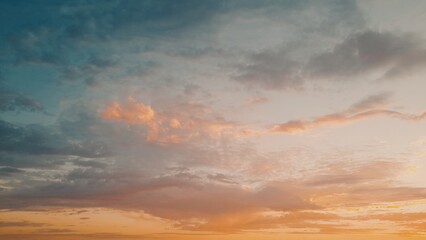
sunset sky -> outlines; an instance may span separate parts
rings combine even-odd
[[[94,0],[0,0],[0,240],[306,240],[426,240],[426,0]]]

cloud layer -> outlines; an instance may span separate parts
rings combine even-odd
[[[423,5],[416,3],[375,2],[294,0],[178,1],[119,0],[103,2],[88,0],[68,2],[46,1],[6,1],[1,1],[0,64],[0,239],[282,239],[303,238],[352,239],[354,232],[364,239],[401,239],[407,234],[423,237],[426,190],[424,156],[425,85],[423,77],[426,61],[425,28],[410,24],[410,32],[401,32],[395,24],[424,22],[423,15],[416,14]],[[397,5],[400,10],[394,14],[391,10]]]

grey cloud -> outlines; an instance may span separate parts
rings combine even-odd
[[[246,61],[242,64],[237,65],[235,75],[232,77],[239,82],[248,85],[270,90],[298,90],[302,89],[306,81],[307,72],[305,68],[306,62],[321,48],[311,46],[326,45],[330,42],[329,36],[339,37],[346,32],[354,31],[364,25],[362,15],[354,1],[328,1],[320,2],[309,1],[309,4],[300,4],[300,8],[288,9],[288,14],[284,14],[272,17],[276,21],[280,21],[292,27],[287,27],[291,37],[284,39],[281,46],[265,49],[258,50],[254,53],[248,55]],[[303,11],[307,11],[318,18],[300,20],[305,12]]]
[[[15,222],[5,221],[1,221],[0,224],[0,228],[13,227],[40,227],[47,226],[47,224],[41,223],[31,222],[25,221]]]
[[[106,57],[102,57],[97,55],[94,55],[83,61],[80,65],[72,65],[63,67],[62,72],[62,77],[64,81],[71,82],[75,82],[80,81],[84,82],[87,86],[96,86],[98,83],[97,76],[101,73],[110,69],[116,66],[117,64],[115,60]]]
[[[35,64],[59,64],[64,63],[64,59],[58,53],[49,48],[48,49],[46,45],[49,41],[54,47],[55,45],[49,37],[44,29],[40,31],[26,32],[10,37],[8,42],[10,53],[13,57],[13,63],[16,64],[30,63]]]
[[[0,208],[17,209],[48,206],[52,207],[102,207],[126,210],[141,210],[152,215],[166,219],[176,220],[181,228],[204,229],[216,231],[234,231],[245,227],[237,225],[225,229],[215,228],[215,223],[221,216],[258,213],[259,211],[272,210],[296,213],[300,210],[316,210],[330,207],[343,206],[363,206],[385,201],[396,201],[421,199],[425,197],[426,192],[425,188],[405,187],[398,186],[394,183],[389,184],[389,180],[398,174],[403,167],[401,163],[389,160],[375,161],[360,164],[350,163],[343,164],[337,163],[327,165],[327,169],[317,170],[312,170],[312,175],[307,178],[277,181],[278,182],[259,182],[260,186],[256,188],[245,188],[237,183],[229,184],[231,179],[225,174],[203,173],[199,174],[192,168],[169,168],[170,172],[163,169],[157,174],[150,174],[128,160],[123,160],[129,166],[115,165],[100,169],[90,167],[76,169],[64,175],[54,181],[46,181],[26,187],[22,186],[12,190],[5,190],[0,193],[2,200]],[[329,202],[312,202],[308,199],[325,198],[343,193],[347,197]],[[203,219],[207,222],[196,227],[187,221],[194,218]],[[278,222],[266,220],[259,223],[265,226],[274,226]],[[146,165],[142,163],[141,168]]]
[[[3,2],[4,8],[9,10],[7,16],[11,17],[22,16],[18,25],[3,29],[3,35],[6,39],[1,39],[7,56],[1,61],[8,67],[23,64],[41,64],[59,72],[63,81],[81,82],[91,86],[97,85],[107,74],[101,74],[115,65],[113,56],[148,51],[165,51],[159,47],[162,43],[174,43],[169,54],[187,57],[196,57],[220,50],[221,46],[212,48],[216,34],[226,22],[240,16],[262,15],[266,14],[275,21],[286,21],[287,12],[293,18],[295,12],[312,8],[327,9],[327,16],[321,24],[307,26],[305,30],[318,32],[328,29],[338,29],[337,25],[353,24],[360,20],[355,1],[340,1],[330,0],[319,4],[315,1],[264,1],[260,2],[251,0],[229,1],[202,1],[188,0],[176,2],[168,0],[154,1],[120,1],[107,2],[101,5],[94,1],[88,1],[36,3],[24,3]],[[293,60],[287,60],[283,63],[284,67],[263,65],[258,61],[266,61],[266,65],[275,59],[255,59],[263,57],[254,56],[253,63],[241,66],[237,79],[242,82],[268,88],[288,88],[301,87],[297,72],[298,62]],[[189,40],[200,39],[204,43],[199,46],[193,44],[185,45],[181,39]],[[87,54],[103,59],[102,62],[95,61]],[[117,48],[117,42],[129,49]],[[120,65],[120,69],[128,69],[127,65]],[[135,39],[140,43],[134,44]],[[293,19],[292,22],[301,22]]]
[[[422,199],[426,196],[426,189],[413,187],[402,187],[394,184],[390,185],[388,180],[400,172],[402,164],[396,162],[388,161],[375,161],[358,165],[349,164],[343,165],[336,164],[330,165],[327,171],[316,172],[308,179],[296,179],[292,181],[270,182],[264,183],[262,187],[251,189],[245,189],[237,184],[219,184],[205,181],[199,176],[189,173],[155,177],[145,177],[135,173],[111,171],[84,170],[80,169],[74,171],[61,181],[23,191],[3,193],[1,207],[15,208],[42,206],[91,207],[103,207],[127,210],[140,210],[161,218],[177,220],[182,228],[200,229],[218,231],[234,231],[245,227],[237,225],[226,228],[214,228],[215,223],[221,216],[245,214],[252,214],[260,211],[269,210],[282,211],[290,213],[296,213],[300,210],[316,210],[330,207],[345,206],[365,206],[380,202],[387,202]],[[332,199],[328,202],[311,202],[307,200],[313,198],[326,199],[337,194],[345,196],[337,199]],[[193,218],[205,219],[207,221],[199,226],[187,225],[187,220]],[[272,219],[265,219],[258,223],[264,226],[273,226],[278,223]],[[281,225],[288,225],[284,221]]]
[[[267,209],[279,211],[288,211],[317,208],[316,206],[300,198],[291,190],[282,185],[271,184],[258,189],[247,190],[235,185],[214,184],[201,181],[197,176],[189,175],[179,175],[145,179],[135,176],[128,176],[112,175],[108,177],[103,172],[90,172],[76,172],[72,175],[70,180],[51,184],[38,189],[27,190],[22,192],[6,193],[3,197],[2,207],[23,208],[21,207],[38,206],[98,207],[106,207],[120,209],[139,209],[158,217],[183,221],[193,218],[204,218],[208,219],[213,216],[226,213]],[[30,203],[23,199],[32,199]],[[217,199],[220,199],[220,204],[217,204]]]
[[[270,51],[254,54],[251,58],[251,63],[239,67],[239,72],[235,79],[240,82],[250,86],[259,87],[271,90],[276,89],[300,89],[303,85],[303,80],[301,77],[300,72],[301,64],[295,61],[286,58],[286,53],[281,51],[275,52]]]
[[[0,151],[14,159],[13,154],[36,155],[78,156],[88,158],[97,158],[111,156],[111,152],[104,138],[100,140],[100,134],[102,131],[97,129],[103,127],[95,113],[90,112],[85,106],[81,105],[75,107],[71,107],[63,112],[58,118],[56,122],[50,125],[33,124],[25,125],[19,125],[0,120]]]
[[[91,160],[84,160],[80,159],[73,161],[73,163],[78,166],[86,167],[97,168],[104,168],[108,165],[107,164],[102,162]]]
[[[21,173],[25,171],[18,168],[10,167],[0,167],[0,178],[1,176],[5,176],[6,177],[11,176],[17,173]]]
[[[39,125],[31,125],[23,127],[20,127],[7,122],[1,121],[0,124],[0,134],[1,138],[0,143],[0,151],[19,153],[32,154],[39,155],[43,154],[50,155],[72,155],[86,157],[101,157],[107,155],[108,152],[104,144],[87,139],[69,139],[68,136],[63,135],[54,128],[50,128]]]
[[[349,109],[349,111],[354,112],[364,111],[369,109],[378,108],[382,107],[390,103],[391,97],[392,97],[392,93],[388,92],[384,92],[374,95],[372,95],[352,105]]]
[[[255,40],[256,44],[248,48],[242,47],[237,43],[230,49],[225,46],[229,44],[224,39],[223,46],[213,45],[221,51],[225,63],[227,58],[231,58],[235,55],[239,58],[248,57],[244,63],[232,64],[233,77],[240,82],[252,86],[270,89],[282,88],[286,89],[299,88],[301,84],[298,71],[302,63],[297,55],[304,52],[307,47],[313,44],[309,40],[337,34],[363,25],[363,20],[355,1],[350,0],[344,1],[327,0],[321,2],[309,0],[296,1],[292,0],[279,1],[271,0],[263,1],[242,0],[238,1],[223,1],[224,10],[214,21],[218,27],[214,29],[219,36],[222,30],[227,29],[227,24],[244,20],[249,22],[259,20],[266,20],[286,32],[282,35],[265,36],[264,38],[279,38],[286,47],[282,48],[265,49],[262,41]],[[235,29],[233,39],[240,39],[240,42],[245,42],[244,37],[238,37],[240,29]],[[252,25],[253,33],[257,33],[259,25]],[[243,36],[247,29],[241,30]]]
[[[16,168],[25,168],[46,169],[44,170],[54,169],[66,163],[67,159],[64,157],[59,157],[54,155],[50,155],[46,156],[47,155],[36,156],[29,154],[20,153],[12,152],[0,152],[0,165],[13,167]]]
[[[232,179],[232,177],[221,173],[217,173],[215,174],[210,174],[206,177],[209,179],[213,181],[216,181],[220,183],[231,184],[236,184],[237,182]]]
[[[312,78],[341,79],[345,79],[383,69],[385,72],[384,77],[390,77],[395,76],[409,66],[416,66],[426,64],[426,51],[420,39],[412,35],[400,35],[388,32],[383,32],[370,30],[349,35],[344,41],[338,44],[330,51],[318,55],[312,58],[307,65],[306,70]]]
[[[337,80],[360,79],[366,77],[371,73],[379,73],[377,80],[386,79],[396,79],[417,71],[426,65],[426,48],[421,38],[412,34],[402,34],[370,30],[367,30],[350,34],[341,42],[335,45],[331,50],[315,54],[307,57],[307,60],[295,60],[294,53],[301,44],[299,43],[293,43],[283,48],[269,49],[252,55],[249,59],[249,64],[238,66],[238,74],[234,77],[237,80],[248,85],[255,85],[266,89],[273,90],[299,89],[303,87],[305,83],[319,79],[324,80]]]
[[[41,112],[44,110],[43,105],[39,102],[29,97],[15,91],[8,90],[0,86],[0,112],[13,111],[34,111]]]

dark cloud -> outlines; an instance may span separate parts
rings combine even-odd
[[[162,155],[139,148],[137,160],[127,159],[125,154],[120,155],[120,161],[112,164],[98,166],[102,159],[92,160],[78,159],[71,162],[79,168],[57,175],[56,179],[46,179],[11,189],[3,190],[0,194],[2,200],[0,207],[14,210],[38,207],[67,207],[78,208],[97,207],[127,210],[141,210],[154,216],[177,221],[183,229],[229,232],[266,227],[283,226],[299,228],[309,223],[308,219],[333,218],[333,216],[301,216],[299,220],[292,219],[291,215],[302,211],[320,210],[326,208],[344,206],[367,206],[375,203],[422,199],[426,196],[426,190],[422,188],[400,186],[390,181],[404,168],[404,164],[392,160],[374,161],[362,163],[344,163],[338,162],[325,165],[325,169],[312,169],[310,176],[303,175],[299,178],[277,181],[258,181],[258,187],[245,187],[239,182],[242,178],[236,178],[231,175],[207,171],[206,164],[200,163],[195,149],[191,149],[191,160],[199,165],[187,164],[184,159],[177,161],[187,167],[172,167],[176,158],[186,158],[175,148],[172,157],[164,153],[168,148],[160,147]],[[284,217],[259,217],[261,212],[270,210],[289,213]],[[235,224],[223,224],[223,220],[229,216],[236,220]],[[214,158],[211,153],[204,152],[203,157],[214,162]],[[204,219],[203,223],[194,224],[190,219]],[[320,224],[313,227],[325,230],[329,228]],[[152,166],[156,160],[161,162],[154,170]],[[197,166],[203,167],[204,172],[196,172]]]
[[[283,52],[278,51],[278,52],[269,51],[255,54],[251,57],[251,63],[240,67],[239,72],[235,79],[240,82],[253,87],[259,87],[271,90],[284,89],[300,89],[303,85],[303,80],[300,74],[301,63],[286,58],[286,54]]]
[[[75,165],[84,167],[99,168],[104,168],[108,165],[107,164],[102,162],[91,160],[84,160],[78,159],[73,162]]]
[[[73,82],[80,81],[84,82],[87,86],[96,86],[100,80],[96,76],[101,73],[110,69],[116,66],[118,64],[114,60],[99,56],[95,55],[91,56],[79,65],[74,66],[72,65],[63,67],[62,73],[62,77],[64,81],[69,82]]]
[[[375,79],[396,79],[416,72],[426,65],[426,48],[421,38],[415,35],[386,32],[371,30],[367,30],[362,32],[352,33],[330,50],[308,57],[307,61],[295,60],[293,56],[296,49],[300,47],[300,43],[293,43],[283,48],[270,49],[251,55],[249,63],[238,67],[238,74],[234,77],[238,81],[250,85],[272,90],[301,89],[308,80],[312,81],[320,79],[329,80],[343,80],[368,78],[368,74],[376,74]]]
[[[0,165],[13,167],[16,168],[32,168],[49,170],[50,169],[54,169],[66,163],[67,159],[64,157],[59,157],[55,155],[47,155],[49,156],[43,155],[37,157],[31,154],[18,153],[14,152],[0,152]]]
[[[307,31],[319,32],[324,30],[339,29],[338,25],[353,24],[360,20],[355,1],[342,1],[328,0],[321,4],[311,0],[297,1],[292,0],[280,1],[265,1],[259,2],[251,0],[229,1],[205,1],[187,0],[178,2],[169,0],[151,1],[112,1],[100,5],[95,1],[87,0],[70,2],[48,2],[38,3],[23,1],[16,3],[9,1],[2,2],[3,8],[8,10],[4,20],[21,18],[4,27],[0,38],[5,56],[1,61],[5,67],[34,64],[59,72],[59,81],[84,83],[90,86],[96,86],[101,80],[106,80],[104,72],[117,65],[114,58],[118,55],[158,51],[187,58],[199,57],[214,52],[221,52],[221,46],[214,44],[215,34],[228,22],[236,17],[267,14],[274,21],[289,21],[297,26],[300,22],[294,13],[300,11],[309,10],[313,7],[321,9],[325,9],[327,13],[321,23],[305,27]],[[268,88],[295,88],[301,85],[297,71],[299,63],[291,58],[276,62],[275,56],[270,57],[254,54],[252,62],[240,67],[236,78],[241,82]],[[120,65],[121,71],[132,68],[127,65]],[[203,44],[192,44],[193,40],[199,41]],[[189,45],[182,40],[190,40]],[[172,42],[173,48],[167,47]]]
[[[41,227],[46,226],[48,225],[43,223],[39,223],[24,221],[16,222],[4,221],[0,221],[0,228],[13,227]]]
[[[426,64],[426,50],[420,39],[412,35],[400,35],[388,32],[383,32],[371,30],[370,30],[349,35],[344,41],[338,44],[330,51],[318,55],[312,58],[307,65],[306,70],[312,78],[341,79],[346,79],[370,73],[377,70],[384,72],[384,77],[395,77],[400,73],[405,72],[419,66]]]
[[[6,177],[11,176],[17,173],[21,173],[25,171],[18,168],[10,167],[0,167],[0,178],[1,176]]]
[[[114,172],[87,170],[75,170],[60,182],[48,184],[37,189],[27,189],[23,191],[12,191],[4,194],[1,206],[15,209],[39,206],[97,207],[104,207],[127,210],[138,209],[150,214],[167,219],[172,219],[184,221],[193,218],[204,218],[208,219],[214,216],[227,213],[267,209],[279,211],[289,211],[305,209],[314,209],[316,206],[298,197],[291,188],[287,188],[284,184],[270,184],[258,189],[244,189],[236,185],[210,183],[203,181],[200,177],[190,174],[179,174],[161,177],[147,178],[129,173]],[[219,205],[217,199],[222,199]],[[27,199],[32,199],[30,204]]]
[[[61,83],[81,83],[91,87],[96,86],[103,81],[111,80],[105,73],[117,65],[116,56],[154,50],[159,48],[161,42],[173,42],[178,39],[195,37],[214,27],[212,18],[226,8],[226,1],[200,1],[189,0],[176,2],[167,0],[155,1],[113,1],[101,4],[90,0],[72,2],[61,2],[48,1],[41,3],[36,3],[28,1],[3,1],[1,4],[6,13],[2,17],[5,25],[0,32],[0,51],[2,55],[1,62],[4,68],[11,69],[21,66],[35,66],[59,74],[53,81]],[[0,109],[11,109],[17,104],[30,108],[29,103],[30,98],[25,98],[21,96],[2,102]],[[206,51],[203,48],[196,50],[187,47],[185,51],[173,48],[174,54],[199,55]],[[130,71],[133,66],[126,65],[120,65],[120,72]],[[149,68],[149,62],[146,66],[138,60],[141,69]],[[123,46],[130,44],[129,48],[117,47],[116,42]],[[34,102],[32,109],[38,109]]]
[[[29,125],[24,127],[20,127],[4,121],[0,121],[0,134],[1,138],[0,145],[0,151],[39,155],[71,155],[85,157],[101,157],[109,154],[104,144],[88,139],[72,139],[62,133],[56,129],[38,125]]]
[[[14,158],[12,154],[37,155],[49,155],[76,156],[90,158],[97,158],[111,155],[111,151],[95,132],[95,126],[102,127],[101,125],[97,125],[97,117],[83,106],[79,106],[67,110],[62,113],[54,124],[48,125],[37,124],[19,125],[0,120],[0,151],[7,155],[8,154]]]
[[[237,81],[252,87],[258,87],[270,90],[301,90],[305,84],[306,74],[305,68],[306,62],[317,49],[313,50],[311,45],[326,44],[325,35],[339,37],[343,32],[352,31],[363,25],[363,19],[355,2],[353,1],[325,1],[320,4],[314,1],[301,1],[301,4],[297,7],[285,9],[288,14],[284,14],[279,17],[271,17],[275,20],[280,21],[297,29],[297,31],[288,33],[294,35],[292,38],[284,39],[282,45],[277,47],[266,49],[257,50],[255,53],[249,54],[246,62],[237,66],[236,73],[233,77]],[[317,19],[312,18],[312,22],[308,19],[298,20],[303,11],[311,11],[310,13],[314,15],[318,14]],[[291,27],[288,31],[292,31]]]
[[[13,111],[35,111],[40,112],[44,110],[44,109],[41,103],[29,97],[15,91],[8,90],[0,86],[0,112]]]
[[[207,176],[207,178],[213,181],[216,181],[221,183],[230,184],[236,184],[237,182],[232,179],[233,178],[224,174],[218,173],[215,174],[211,174]]]

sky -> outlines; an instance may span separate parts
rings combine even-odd
[[[29,240],[154,240],[158,239],[195,240],[287,240],[314,239],[426,240],[426,2],[422,0],[154,0],[59,1],[1,0],[0,8],[0,239]]]

